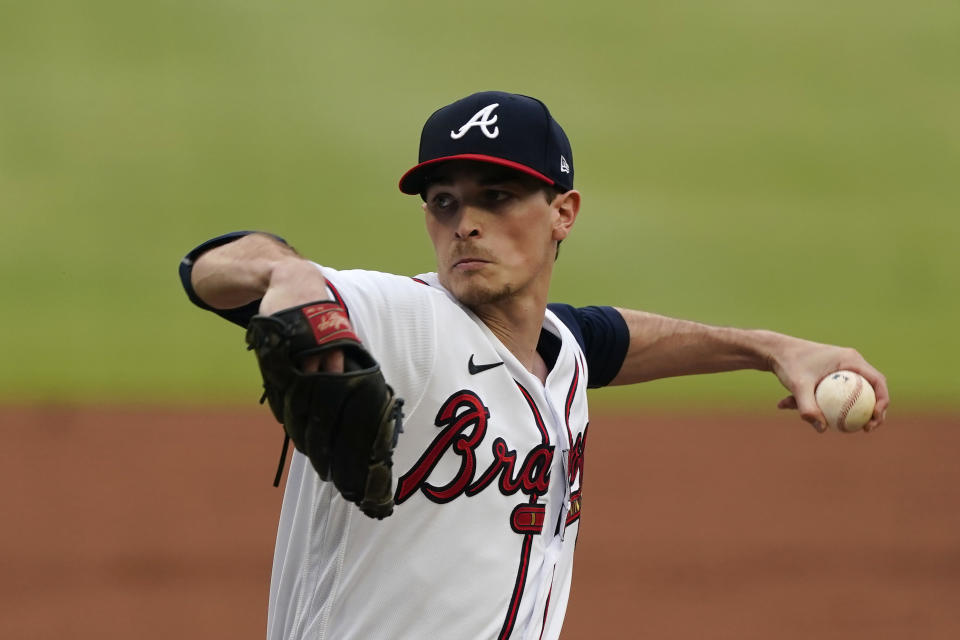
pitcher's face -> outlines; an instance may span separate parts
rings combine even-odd
[[[548,287],[558,241],[565,237],[572,222],[565,224],[563,216],[554,204],[562,195],[549,202],[538,181],[514,170],[490,164],[466,161],[453,161],[440,166],[431,177],[425,195],[426,226],[434,247],[440,282],[464,305],[471,308],[498,302],[527,291],[531,285]]]

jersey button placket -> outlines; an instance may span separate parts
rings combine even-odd
[[[563,494],[560,502],[557,523],[554,532],[562,544],[565,536],[566,518],[570,510],[571,494],[569,480],[569,453],[570,447],[569,438],[566,434],[565,424],[557,410],[548,388],[543,387],[545,401],[549,409],[550,420],[550,430],[557,445],[555,451],[560,454],[560,467],[562,471],[562,477],[552,482],[560,482]],[[567,445],[561,448],[561,443]]]

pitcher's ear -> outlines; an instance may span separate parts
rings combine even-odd
[[[581,195],[579,191],[575,190],[570,190],[566,192],[558,195],[550,205],[557,213],[554,224],[554,240],[561,241],[567,237],[574,224],[580,209]]]

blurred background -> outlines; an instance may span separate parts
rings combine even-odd
[[[594,513],[587,502],[567,637],[633,637],[641,630],[663,637],[723,637],[954,637],[960,626],[960,475],[951,453],[957,449],[960,239],[960,5],[954,0],[774,0],[393,2],[210,0],[0,2],[0,283],[6,299],[0,319],[0,475],[6,529],[0,535],[0,635],[7,637],[94,637],[227,635],[260,638],[279,493],[268,489],[279,439],[264,409],[253,407],[261,383],[238,329],[188,304],[175,273],[181,256],[205,239],[235,229],[260,229],[283,235],[303,254],[336,268],[368,268],[413,275],[434,268],[417,198],[400,195],[396,181],[416,160],[420,128],[432,110],[477,90],[502,89],[542,98],[571,137],[583,211],[558,263],[551,299],[577,305],[614,304],[723,325],[766,328],[856,348],[888,376],[894,402],[888,428],[869,438],[814,437],[773,408],[783,393],[771,375],[749,372],[673,380],[593,393],[594,424],[607,422],[617,441],[596,439],[594,481]],[[645,487],[625,538],[621,502],[608,499],[625,484]],[[720,621],[721,611],[770,614],[769,626]],[[872,597],[852,610],[837,603],[870,588]],[[590,620],[626,625],[604,636]],[[61,624],[50,611],[80,610]],[[806,551],[780,556],[782,544]]]
[[[389,2],[326,3],[201,0],[144,3],[48,1],[0,4],[0,273],[6,300],[0,333],[0,399],[17,402],[177,401],[194,403],[247,401],[259,386],[238,332],[187,304],[175,273],[181,255],[208,237],[235,229],[266,229],[284,236],[307,256],[339,268],[364,267],[411,275],[434,268],[417,200],[398,193],[398,177],[415,162],[420,128],[431,111],[475,90],[502,89],[541,97],[571,136],[584,207],[574,235],[565,245],[551,297],[575,304],[616,304],[725,325],[765,327],[856,347],[889,376],[898,406],[956,406],[960,215],[960,75],[960,6],[951,0],[914,2],[703,0],[692,2]],[[688,400],[753,406],[779,392],[766,375],[736,375],[658,383],[598,396],[595,402]]]

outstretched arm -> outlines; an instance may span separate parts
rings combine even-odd
[[[675,376],[749,369],[773,372],[791,394],[777,404],[780,409],[797,409],[803,419],[821,431],[825,429],[826,421],[814,398],[815,386],[827,375],[837,370],[848,369],[860,373],[875,388],[877,400],[873,416],[865,428],[868,432],[882,424],[890,400],[885,377],[853,349],[817,343],[769,331],[718,327],[667,317],[645,312],[618,308],[629,329],[630,341],[624,361],[612,384],[628,384]]]

